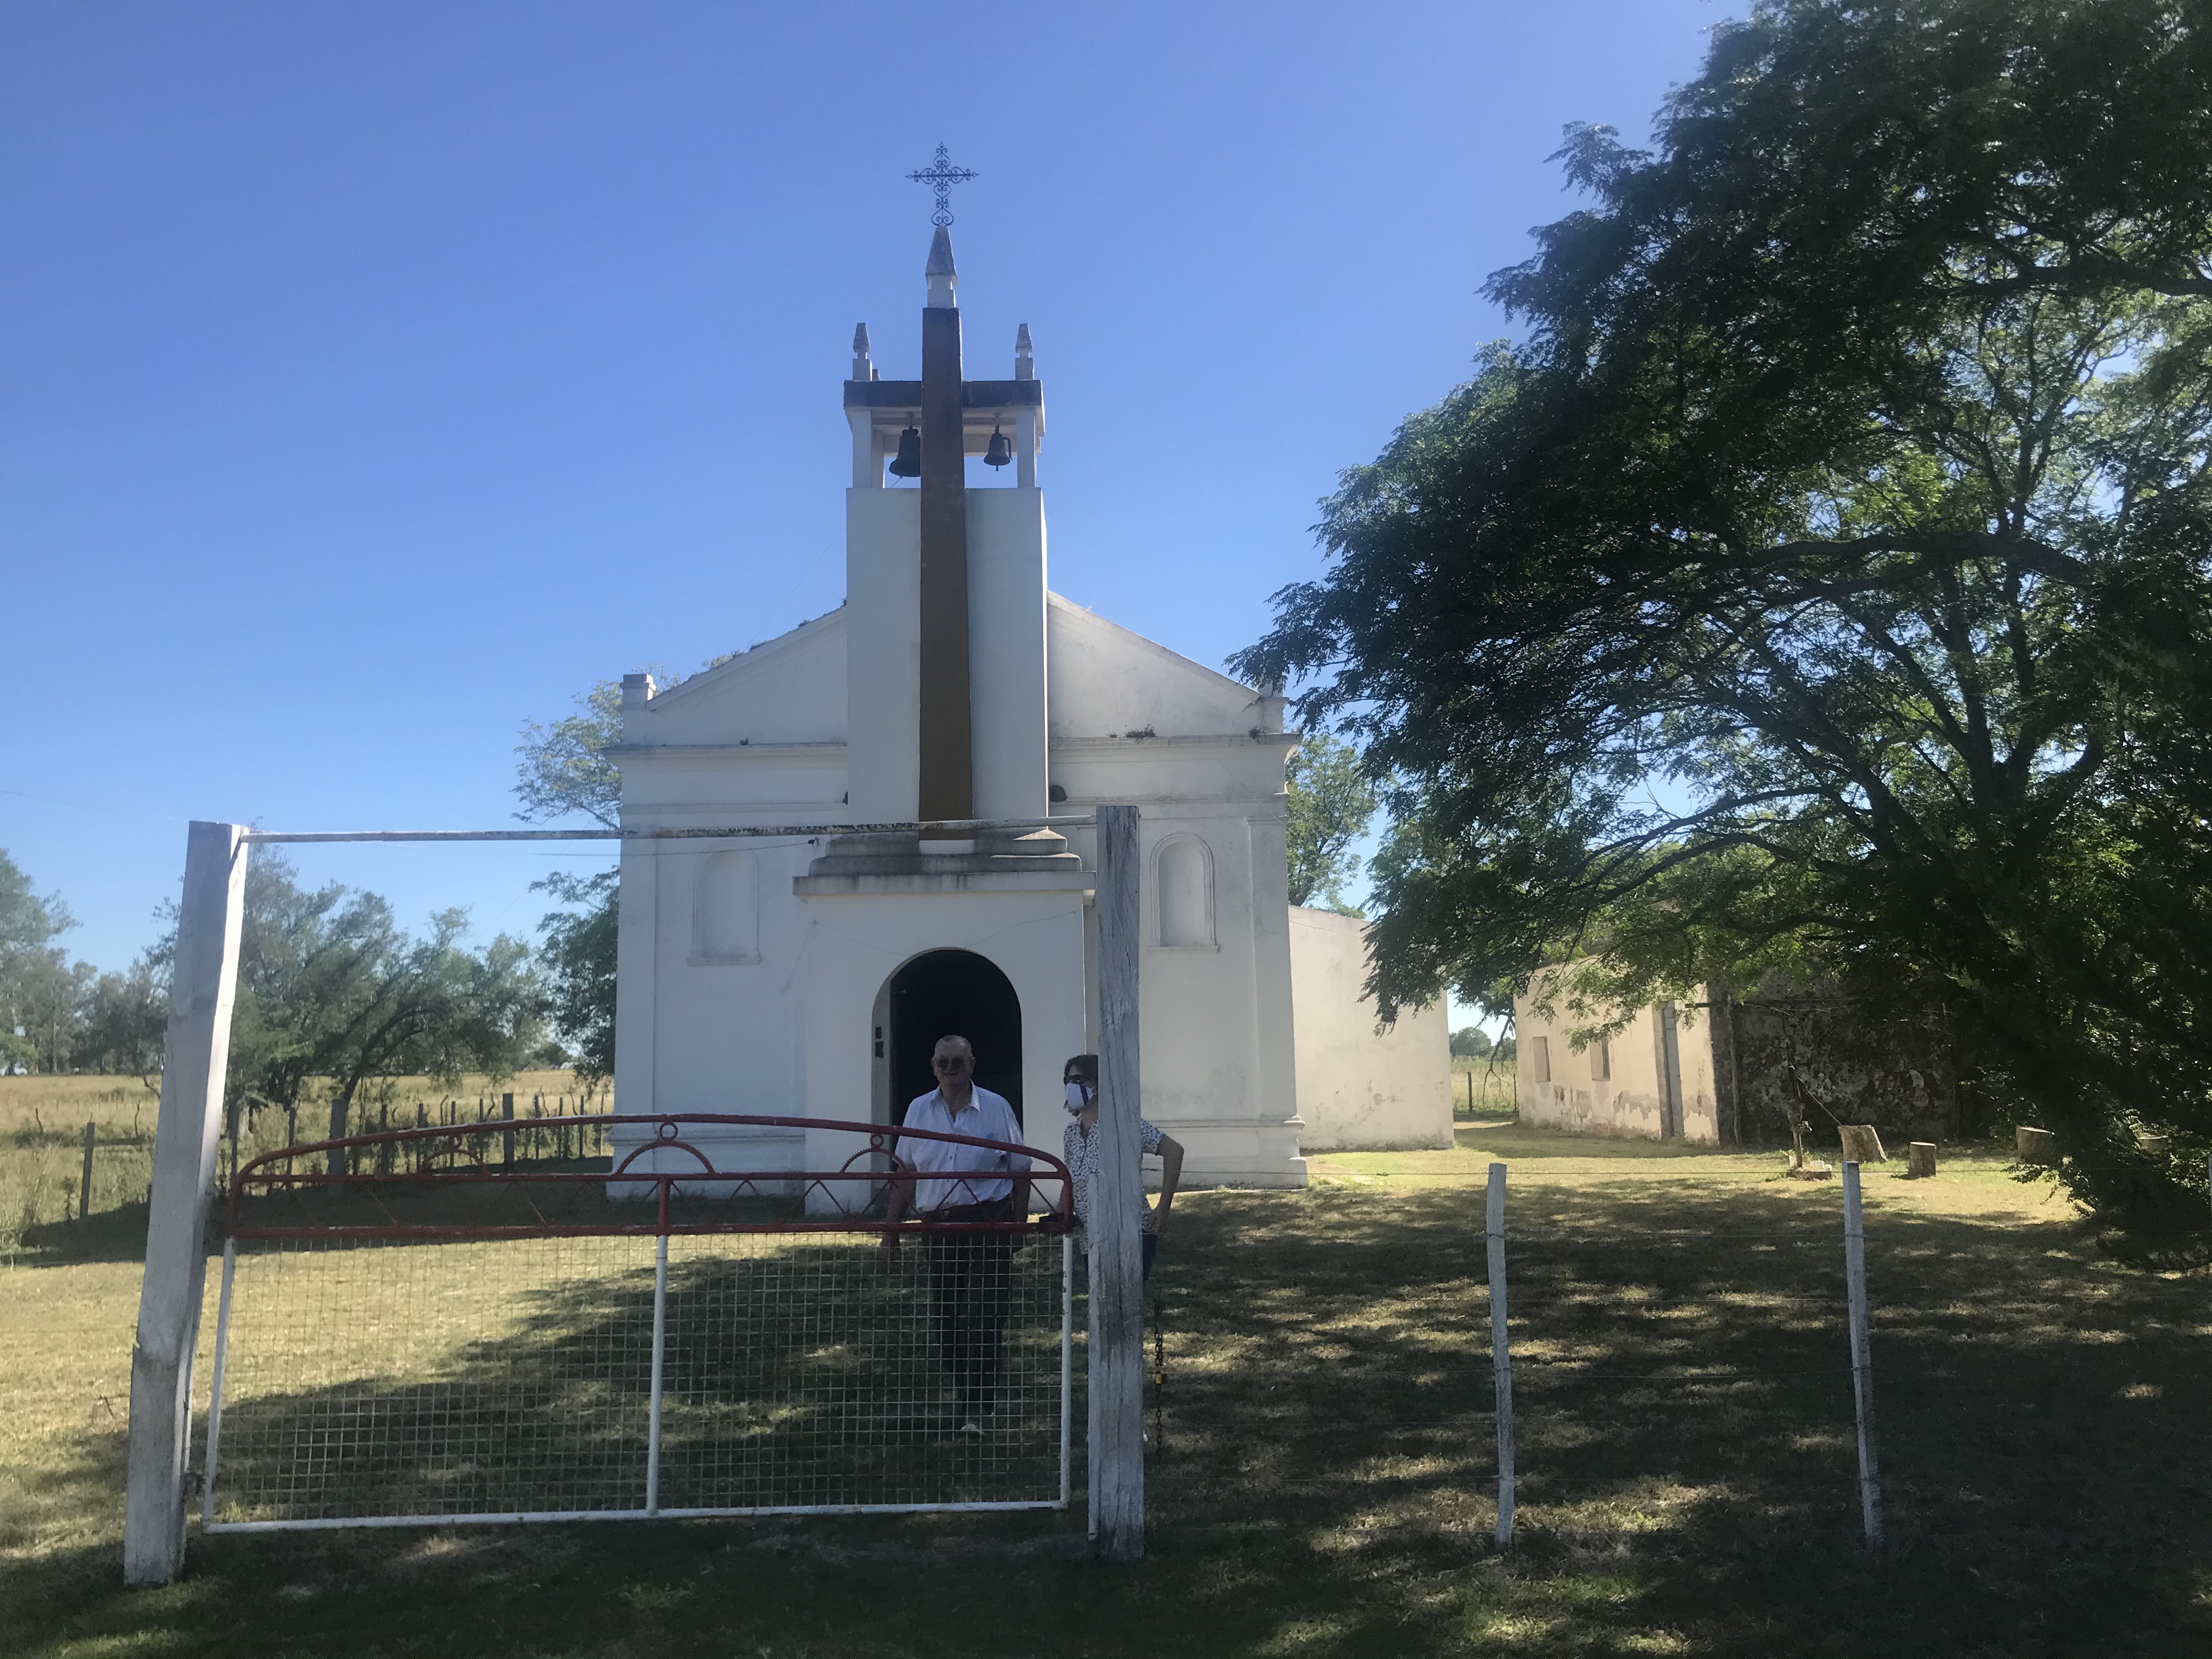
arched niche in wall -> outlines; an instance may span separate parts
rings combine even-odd
[[[709,853],[701,859],[695,888],[692,963],[701,965],[756,963],[759,960],[758,935],[759,919],[757,857],[750,850],[727,849]]]
[[[1211,850],[1202,840],[1189,835],[1176,835],[1162,841],[1154,857],[1155,944],[1158,948],[1208,950],[1215,948],[1213,866]]]

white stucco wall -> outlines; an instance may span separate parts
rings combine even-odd
[[[1527,1126],[1578,1133],[1657,1140],[1662,1139],[1664,1085],[1661,1008],[1642,1008],[1607,1043],[1610,1078],[1599,1078],[1600,1057],[1595,1047],[1576,1048],[1565,1035],[1570,1026],[1588,1022],[1559,1009],[1547,1019],[1528,996],[1516,999],[1516,1098],[1521,1121]],[[1677,1051],[1682,1101],[1682,1139],[1693,1143],[1718,1144],[1719,1130],[1710,1025],[1703,1008],[1677,1006]]]
[[[1279,704],[1055,597],[1049,600],[1049,773],[1072,814],[1105,800],[1140,806],[1148,890],[1141,1005],[1146,1115],[1183,1140],[1190,1182],[1276,1186],[1301,1184],[1283,825],[1283,763],[1296,738],[1272,729]],[[623,851],[617,1094],[628,1108],[865,1115],[872,1000],[886,975],[920,948],[971,948],[1001,962],[1024,1001],[1026,1086],[1055,1096],[1060,1060],[1097,1045],[1088,904],[1063,894],[914,894],[799,898],[791,886],[819,848],[808,844],[630,842]],[[867,792],[847,776],[855,746],[820,738],[848,728],[842,702],[868,677],[848,647],[860,612],[848,606],[700,676],[629,714],[623,753],[625,822],[635,825],[850,822],[870,815]],[[699,880],[711,854],[739,845],[757,849],[757,958],[740,963],[701,953]],[[1204,848],[1206,938],[1197,945],[1165,943],[1157,908],[1157,857],[1172,842]],[[794,1163],[800,1138],[783,1133],[717,1152],[737,1166]],[[1007,746],[1025,749],[1044,738],[1042,711],[1032,727],[1006,730]],[[903,722],[878,722],[878,745],[911,741],[911,712]],[[1091,864],[1092,832],[1075,830],[1071,845]],[[1006,615],[1032,614],[1010,586]],[[897,688],[884,680],[865,695],[890,701]]]
[[[1387,1032],[1376,1032],[1376,1007],[1361,991],[1366,974],[1365,922],[1330,912],[1291,906],[1288,919],[1300,1147],[1303,1152],[1450,1146],[1453,1134],[1447,1010],[1442,1003],[1405,1012]]]

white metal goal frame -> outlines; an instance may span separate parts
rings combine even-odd
[[[615,1160],[514,1160],[509,1138],[541,1133],[508,1121],[402,1129],[285,1147],[244,1164],[229,1187],[201,1490],[200,1522],[208,1533],[738,1516],[1065,1509],[1072,1490],[1073,1255],[1065,1164],[1036,1148],[971,1136],[811,1118],[679,1112],[580,1119],[644,1137]],[[937,1179],[897,1157],[898,1142],[924,1139],[1025,1158],[1046,1212],[953,1218],[987,1176],[954,1177],[933,1212],[893,1224],[884,1218],[888,1190]],[[729,1132],[793,1129],[848,1139],[855,1148],[835,1170],[720,1166],[711,1147],[742,1146]]]

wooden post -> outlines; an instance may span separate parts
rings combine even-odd
[[[515,1132],[510,1127],[502,1133],[502,1167],[511,1167],[514,1160]],[[511,1125],[514,1119],[514,1095],[509,1091],[501,1094],[501,1115],[503,1120]]]
[[[1090,1279],[1091,1531],[1099,1556],[1129,1562],[1143,1555],[1143,1515],[1141,1247],[1137,1214],[1142,1198],[1139,1121],[1141,1103],[1139,1012],[1140,836],[1137,807],[1102,805],[1097,813],[1100,1066],[1099,1168],[1086,1224]]]
[[[88,1220],[90,1212],[93,1171],[96,1134],[96,1121],[88,1120],[85,1127],[84,1144],[78,1208],[78,1221],[81,1227]]]
[[[125,1578],[131,1585],[169,1583],[181,1569],[185,1539],[184,1479],[189,1437],[191,1363],[196,1346],[206,1259],[206,1229],[215,1176],[240,938],[246,856],[243,826],[195,821],[191,825],[176,944],[149,1204],[142,1297],[133,1352],[125,1514]]]
[[[1838,1126],[1843,1160],[1846,1162],[1887,1162],[1876,1127],[1870,1125],[1846,1124]]]
[[[1850,1345],[1856,1415],[1857,1443],[1864,1541],[1869,1549],[1879,1548],[1882,1541],[1883,1528],[1876,1449],[1859,1164],[1849,1160],[1843,1165]]]
[[[1514,1528],[1515,1498],[1515,1442],[1510,1352],[1504,1226],[1507,1164],[1492,1162],[1488,1170],[1486,1222],[1496,1410],[1496,1440],[1498,1470],[1498,1511],[1496,1541],[1501,1551],[1511,1544]]]

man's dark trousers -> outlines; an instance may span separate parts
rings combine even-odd
[[[1004,1365],[1006,1324],[1010,1300],[1011,1258],[1020,1236],[1011,1231],[933,1232],[927,1238],[928,1267],[941,1361],[952,1379],[957,1422],[980,1419],[994,1405]],[[951,1223],[1012,1223],[1015,1218],[1009,1198],[983,1203],[947,1206],[931,1213],[931,1220]]]

